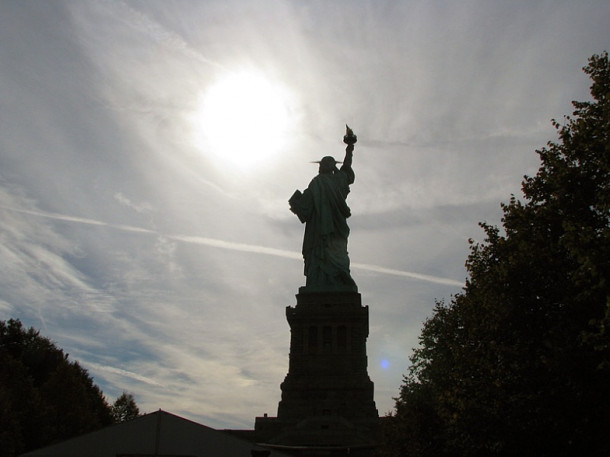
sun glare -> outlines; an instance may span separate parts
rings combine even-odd
[[[282,85],[271,81],[260,73],[250,71],[226,76],[210,86],[201,97],[195,120],[198,145],[204,153],[210,153],[226,164],[245,170],[262,165],[279,152],[284,145],[294,120],[291,93]]]

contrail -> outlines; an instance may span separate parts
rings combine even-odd
[[[226,249],[263,254],[299,260],[303,259],[301,253],[256,245],[252,245],[196,236],[171,235],[166,237],[176,241],[204,245]],[[451,279],[387,268],[368,264],[352,263],[351,267],[357,269],[369,271],[384,274],[407,277],[414,279],[453,286],[463,286],[464,284],[458,281]]]
[[[124,231],[140,233],[155,234],[160,235],[158,232],[151,230],[133,226],[106,223],[98,220],[72,216],[64,215],[58,213],[54,213],[22,209],[0,205],[0,208],[11,211],[55,220],[71,222],[92,225],[109,227]]]
[[[464,283],[452,279],[433,276],[387,268],[379,266],[366,264],[352,263],[351,266],[353,268],[375,272],[385,274],[407,277],[414,279],[426,281],[441,284],[460,287],[464,286]]]
[[[167,238],[177,241],[195,244],[199,244],[226,249],[246,252],[250,252],[275,256],[293,259],[302,259],[302,255],[296,252],[261,246],[232,242],[204,237],[195,236],[173,235],[167,236]]]
[[[302,260],[302,253],[257,245],[254,245],[198,236],[180,235],[166,235],[156,231],[135,226],[106,223],[98,220],[39,211],[20,209],[0,205],[0,208],[11,211],[41,217],[62,221],[93,225],[102,226],[124,231],[161,236],[178,242],[201,245],[230,250],[268,255],[296,260]],[[452,279],[387,268],[375,265],[356,263],[352,263],[351,267],[356,269],[403,277],[445,285],[461,287],[463,283]]]
[[[128,377],[147,384],[160,387],[166,387],[153,379],[143,376],[133,372],[106,365],[102,365],[97,363],[91,362],[86,362],[87,365],[91,367],[95,370],[101,372],[107,372],[118,375]]]

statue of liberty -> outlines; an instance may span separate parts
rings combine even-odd
[[[319,166],[319,174],[313,178],[308,187],[303,193],[297,190],[289,201],[291,211],[295,213],[301,222],[306,224],[302,250],[304,261],[304,273],[306,277],[305,291],[319,292],[328,291],[357,291],[357,287],[350,274],[350,263],[347,248],[347,240],[350,232],[346,219],[352,214],[345,200],[356,177],[352,168],[354,144],[358,140],[348,126],[344,141],[347,145],[345,157],[340,168],[336,168],[339,163],[331,156],[327,156],[316,162]]]

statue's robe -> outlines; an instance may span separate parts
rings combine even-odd
[[[323,289],[329,286],[356,286],[350,274],[347,241],[350,232],[346,219],[351,215],[350,210],[345,200],[350,190],[348,186],[354,182],[355,176],[351,167],[344,164],[341,168],[333,173],[320,173],[311,182],[308,187],[299,198],[291,200],[291,209],[306,226],[302,251],[305,263],[304,272],[307,278],[306,287],[314,289]]]

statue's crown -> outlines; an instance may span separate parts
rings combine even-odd
[[[325,164],[323,165],[330,164],[335,165],[338,163],[343,163],[335,160],[334,157],[330,156],[325,156],[321,159],[322,160],[310,162],[312,163]]]

